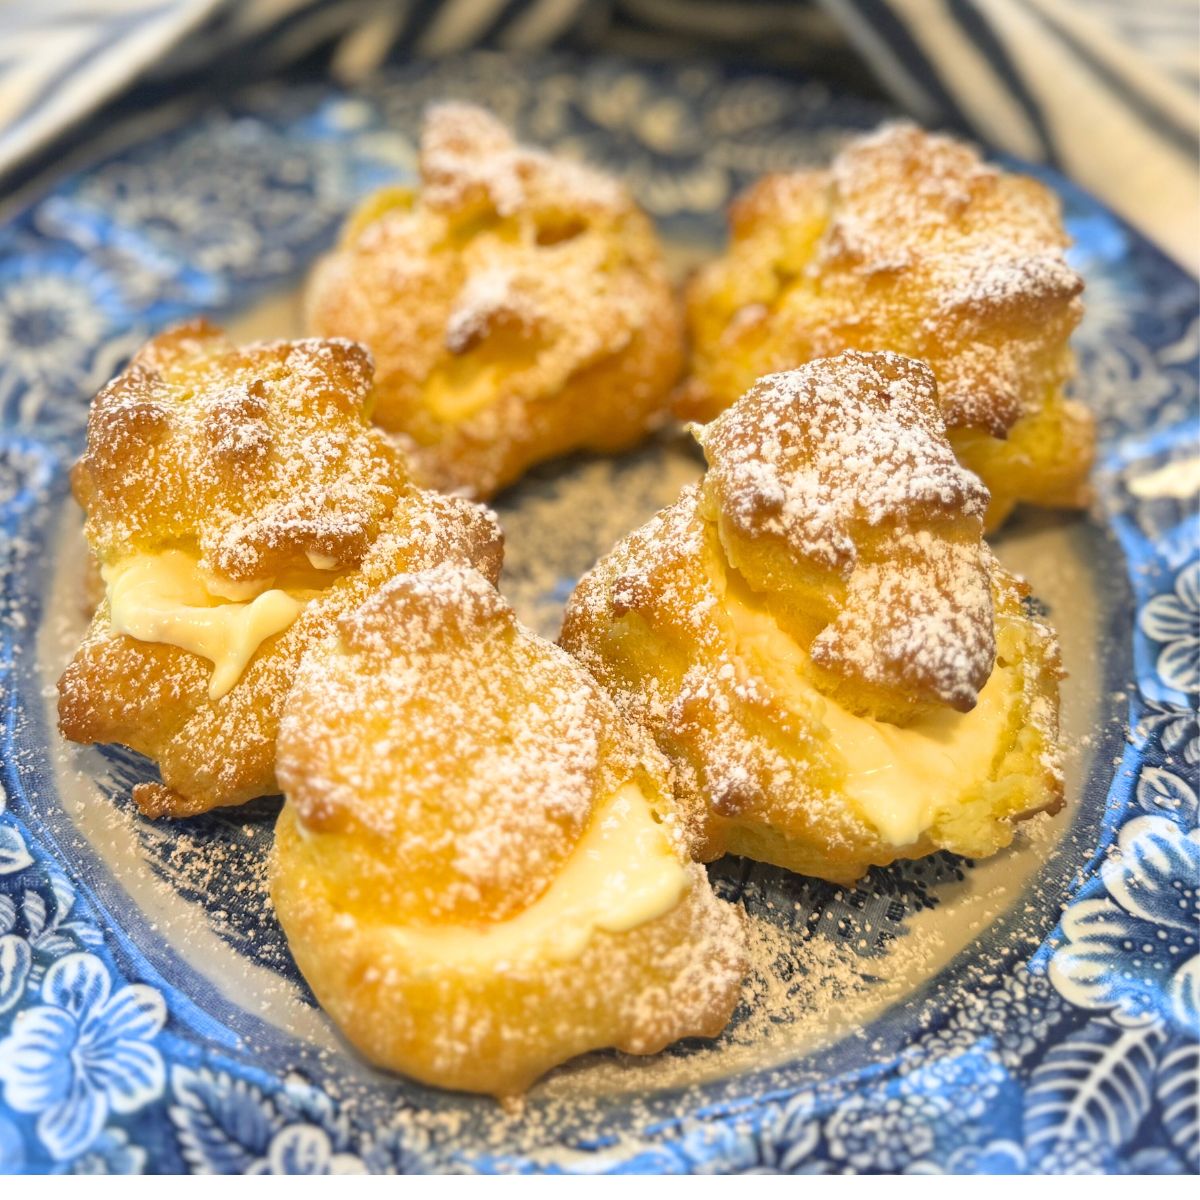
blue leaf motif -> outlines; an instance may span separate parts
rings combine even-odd
[[[1174,1146],[1183,1153],[1193,1171],[1200,1170],[1200,1044],[1187,1040],[1164,1055],[1159,1071],[1156,1086],[1156,1094],[1162,1113],[1163,1123]]]
[[[1128,914],[1157,925],[1190,933],[1194,930],[1197,911],[1195,893],[1182,896],[1179,888],[1200,877],[1200,829],[1183,836],[1175,825],[1160,817],[1139,817],[1130,821],[1121,829],[1119,840],[1121,855],[1105,862],[1100,872],[1108,892]]]
[[[0,934],[10,933],[14,930],[16,921],[16,904],[9,895],[0,894]]]
[[[36,939],[43,931],[46,925],[47,909],[46,903],[39,894],[31,890],[25,890],[22,905],[22,912],[26,922],[30,939]]]
[[[333,1104],[326,1094],[297,1075],[289,1075],[282,1090],[272,1099],[281,1120],[289,1123],[318,1125],[329,1129],[337,1122]]]
[[[75,937],[81,945],[91,948],[100,947],[103,943],[103,936],[99,929],[82,921],[70,921],[64,923],[60,928],[60,933],[69,933]]]
[[[0,1013],[7,1011],[19,1000],[23,992],[32,963],[32,954],[28,942],[15,935],[0,936]]]
[[[1196,792],[1183,777],[1165,769],[1156,767],[1147,767],[1142,771],[1137,787],[1137,800],[1141,807],[1149,814],[1171,816],[1185,828],[1194,828],[1198,823],[1198,800]]]
[[[74,904],[75,898],[75,890],[68,878],[61,871],[53,870],[49,874],[50,885],[55,899],[54,925],[58,926],[70,911]]]
[[[76,950],[76,946],[69,938],[57,933],[42,934],[37,940],[36,947],[41,955],[51,958],[61,957]]]
[[[1052,1048],[1035,1070],[1026,1096],[1024,1115],[1025,1140],[1031,1149],[1044,1151],[1065,1143],[1090,1143],[1119,1148],[1129,1143],[1151,1107],[1159,1051],[1166,1037],[1159,1025],[1126,1029],[1104,1018],[1090,1021],[1071,1038]]]
[[[11,826],[0,824],[0,875],[11,874],[30,866],[33,862],[18,831]]]
[[[172,1087],[177,1103],[170,1106],[169,1115],[176,1129],[182,1156],[196,1172],[209,1174],[241,1174],[267,1153],[277,1119],[269,1099],[255,1086],[225,1073],[177,1066],[172,1069]]]

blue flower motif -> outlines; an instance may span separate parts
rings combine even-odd
[[[1138,732],[1145,734],[1156,733],[1163,752],[1168,755],[1180,754],[1187,765],[1194,766],[1200,763],[1200,715],[1195,707],[1185,708],[1151,702],[1138,725]]]
[[[1200,692],[1200,559],[1185,566],[1176,577],[1173,594],[1163,594],[1153,597],[1142,610],[1139,621],[1142,631],[1152,640],[1163,645],[1156,664],[1159,676],[1168,687],[1184,693]]]
[[[928,1158],[935,1150],[938,1128],[944,1124],[952,1109],[951,1101],[941,1095],[898,1095],[882,1088],[878,1092],[854,1095],[833,1113],[824,1129],[831,1157],[857,1170],[893,1173],[904,1170],[916,1160]]]
[[[1083,1008],[1110,1011],[1119,1022],[1134,1023],[1165,1017],[1190,1030],[1200,1030],[1200,954],[1197,947],[1197,917],[1200,910],[1200,830],[1185,831],[1167,817],[1149,816],[1134,819],[1121,828],[1118,854],[1101,872],[1107,895],[1079,900],[1064,913],[1062,928],[1067,942],[1052,955],[1049,971],[1056,988],[1069,1002]]]
[[[67,877],[52,868],[47,874],[55,902],[50,906],[42,894],[32,889],[25,889],[19,907],[13,896],[0,894],[0,1015],[12,1008],[21,998],[27,987],[37,987],[46,968],[54,960],[83,946],[96,946],[102,941],[99,931],[84,920],[67,920],[75,902],[75,892]],[[25,934],[18,932],[18,917]]]
[[[146,1151],[140,1147],[130,1144],[127,1133],[120,1128],[110,1127],[103,1130],[88,1150],[71,1163],[69,1173],[75,1175],[130,1175],[143,1173],[147,1158]]]
[[[1018,1143],[1003,1138],[980,1145],[967,1145],[958,1148],[949,1155],[944,1164],[925,1160],[911,1164],[906,1170],[906,1174],[995,1175],[1022,1175],[1028,1173],[1028,1163],[1025,1151]]]
[[[72,953],[58,960],[47,972],[41,991],[44,1004],[18,1012],[11,1034],[0,1043],[0,1081],[7,1104],[17,1112],[37,1115],[37,1136],[57,1160],[79,1155],[94,1143],[111,1112],[128,1115],[163,1093],[165,1070],[161,1054],[151,1043],[165,1023],[166,1009],[161,993],[145,985],[127,985],[112,995],[109,975],[102,961],[90,953]]]

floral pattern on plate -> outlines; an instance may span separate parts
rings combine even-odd
[[[258,90],[71,177],[0,231],[0,508],[10,551],[0,601],[6,727],[0,798],[0,1171],[318,1173],[431,1170],[738,1172],[1185,1172],[1200,1169],[1197,761],[1199,563],[1195,496],[1163,470],[1195,456],[1196,285],[1084,194],[1056,179],[1093,298],[1079,341],[1083,385],[1102,418],[1098,513],[1120,542],[1136,603],[1112,637],[1134,661],[1128,740],[1118,767],[1096,783],[1096,825],[1060,889],[1061,920],[1038,938],[1003,942],[1004,967],[986,970],[970,948],[947,972],[947,1000],[916,1021],[902,1005],[866,1030],[867,1057],[838,1045],[770,1074],[692,1088],[684,1112],[615,1104],[598,1136],[563,1125],[532,1146],[476,1136],[473,1111],[449,1120],[455,1100],[397,1080],[373,1084],[329,1056],[233,1027],[230,1007],[150,925],[134,927],[133,911],[68,822],[58,821],[32,654],[49,567],[45,555],[92,394],[149,332],[199,310],[221,315],[292,282],[333,235],[343,214],[369,187],[413,170],[412,130],[424,102],[449,95],[485,99],[537,140],[592,156],[624,174],[657,218],[679,237],[720,237],[721,206],[754,174],[823,156],[849,130],[874,123],[879,112],[812,86],[685,65],[655,72],[616,62],[508,61],[486,54],[388,77],[354,96],[316,88]],[[970,871],[970,865],[942,857],[878,872],[856,893],[799,881],[793,929],[801,937],[837,937],[870,960]],[[267,843],[271,803],[233,816],[217,815],[194,836],[225,840],[239,873]],[[255,969],[295,980],[270,922],[227,921],[220,936]],[[773,895],[762,874],[733,861],[715,868],[719,888],[751,909],[770,909]],[[168,885],[182,891],[177,830],[161,825],[142,832],[144,852]],[[117,750],[102,761],[102,784],[118,807],[145,764]]]

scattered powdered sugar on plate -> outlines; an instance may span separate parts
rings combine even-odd
[[[30,798],[107,845],[105,862],[122,888],[135,890],[142,908],[182,955],[196,954],[200,969],[247,1011],[294,1034],[296,1061],[283,1061],[275,1048],[246,1043],[244,1053],[273,1052],[272,1067],[282,1074],[304,1062],[348,1116],[422,1148],[437,1162],[465,1161],[475,1147],[509,1155],[561,1157],[561,1144],[609,1137],[616,1101],[635,1127],[687,1117],[700,1101],[714,1103],[713,1086],[731,1103],[769,1092],[778,1067],[843,1034],[860,1042],[865,1060],[886,1050],[862,1034],[871,1017],[913,993],[1017,901],[1036,865],[1057,853],[1081,854],[1063,818],[1035,822],[1027,845],[929,885],[927,902],[905,905],[906,888],[894,874],[882,875],[857,894],[731,859],[711,868],[719,892],[737,899],[748,912],[752,965],[741,1009],[730,1030],[713,1044],[681,1046],[649,1059],[594,1054],[558,1070],[533,1092],[519,1112],[430,1091],[400,1092],[395,1080],[351,1063],[294,977],[265,896],[261,866],[275,812],[273,801],[205,819],[226,821],[220,836],[194,823],[147,823],[104,794],[124,777],[100,755],[51,742],[51,755],[61,796],[49,788]],[[525,622],[553,637],[572,581],[623,534],[639,526],[701,474],[702,463],[686,439],[664,439],[619,460],[579,460],[546,468],[499,498],[496,506],[509,543],[502,586]],[[1073,674],[1064,687],[1069,795],[1078,797],[1086,754],[1079,737],[1121,716],[1122,705],[1097,688],[1098,609],[1087,562],[1098,554],[1085,526],[1053,527],[1034,519],[1012,526],[998,546],[1003,560],[1032,579],[1043,599],[1074,614],[1064,633],[1064,657]],[[50,548],[58,568],[41,628],[38,682],[52,727],[55,680],[86,620],[79,599],[84,559],[77,515]],[[1003,947],[981,954],[965,987],[1005,969],[1007,948],[1032,941],[1052,918],[1059,896],[1034,891],[1023,898],[1018,931]],[[930,1025],[951,999],[940,986],[918,1003],[918,1021]],[[31,547],[10,542],[2,570],[27,576]],[[14,769],[32,772],[45,751],[32,745]],[[2,619],[14,631],[24,631],[27,613],[7,607]],[[894,902],[903,912],[896,924],[885,916]]]

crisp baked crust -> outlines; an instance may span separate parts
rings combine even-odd
[[[351,337],[370,346],[378,365],[375,421],[401,437],[421,481],[483,498],[518,478],[530,465],[580,448],[612,453],[632,445],[665,418],[683,360],[682,319],[653,227],[622,186],[591,168],[518,144],[490,113],[464,104],[446,104],[430,109],[422,132],[419,189],[388,189],[371,197],[349,221],[338,248],[316,266],[306,295],[310,327],[322,335]]]
[[[992,671],[995,649],[988,553],[982,544],[982,519],[989,497],[979,479],[957,463],[945,435],[935,380],[925,365],[895,354],[847,352],[755,383],[742,399],[700,433],[709,468],[701,492],[705,515],[715,521],[726,558],[755,592],[769,594],[788,616],[787,627],[808,652],[822,687],[852,709],[902,721],[928,705],[943,704],[967,712]]]
[[[735,852],[837,882],[852,882],[873,865],[944,849],[973,856],[989,855],[1011,841],[1016,820],[1062,803],[1062,780],[1057,746],[1059,657],[1055,635],[1022,608],[1023,585],[1000,567],[978,538],[985,493],[950,457],[926,369],[896,356],[846,354],[761,383],[703,435],[711,466],[704,482],[623,541],[581,580],[568,606],[561,640],[613,695],[624,712],[650,730],[675,769],[675,802],[702,859]],[[983,683],[1000,670],[1002,717],[978,778],[965,777],[911,845],[887,841],[846,796],[854,749],[835,746],[824,706],[829,702],[893,725],[939,710],[969,709]],[[788,663],[767,664],[747,646],[736,619],[736,605],[750,605],[778,631]],[[903,431],[889,427],[903,413]]]
[[[474,571],[447,566],[398,576],[337,622],[337,635],[306,658],[285,711],[279,739],[279,775],[287,798],[272,859],[272,896],[295,957],[321,1003],[351,1041],[373,1061],[443,1086],[505,1095],[520,1092],[548,1068],[586,1050],[609,1045],[648,1054],[685,1035],[715,1036],[731,1014],[744,968],[744,949],[736,910],[716,900],[701,868],[688,863],[688,889],[669,910],[622,932],[592,931],[579,955],[515,953],[483,968],[436,952],[460,930],[500,931],[542,897],[566,868],[603,802],[631,783],[662,812],[670,791],[666,764],[648,738],[621,718],[612,702],[575,660],[523,628],[490,583]],[[552,940],[576,931],[556,926]],[[414,929],[426,940],[405,941]]]
[[[1082,280],[1065,260],[1066,237],[1055,196],[1037,181],[986,165],[972,146],[898,122],[850,143],[827,169],[768,176],[751,187],[730,210],[731,242],[727,254],[699,271],[688,291],[688,316],[693,345],[692,373],[679,401],[682,415],[708,420],[734,402],[758,377],[847,349],[890,350],[926,361],[937,378],[943,415],[960,459],[983,478],[993,495],[988,526],[995,527],[1019,500],[1060,507],[1084,504],[1095,436],[1089,412],[1062,394],[1075,366],[1067,339],[1082,315]]]
[[[402,454],[364,423],[371,396],[372,364],[367,350],[347,341],[278,341],[237,348],[209,323],[198,319],[151,338],[124,371],[98,393],[90,409],[86,448],[72,475],[73,491],[87,515],[86,537],[104,564],[133,553],[174,544],[195,545],[204,568],[231,581],[255,580],[306,564],[311,553],[348,568],[360,562],[408,482]]]
[[[307,576],[303,611],[288,628],[263,643],[232,690],[215,699],[209,697],[209,661],[173,645],[139,641],[114,631],[103,593],[83,642],[59,680],[59,724],[64,736],[77,742],[121,742],[156,760],[163,783],[139,785],[134,797],[147,815],[185,816],[277,791],[274,766],[279,714],[303,652],[329,633],[338,614],[359,603],[394,574],[451,560],[472,563],[494,580],[499,576],[503,540],[492,515],[466,501],[421,491],[407,481],[401,456],[363,416],[369,402],[370,359],[361,348],[343,343],[275,343],[236,349],[208,325],[193,323],[156,337],[94,401],[85,453],[74,473],[74,489],[87,514],[87,536],[101,564],[180,547],[196,552],[214,577],[233,583],[289,574]],[[324,555],[327,569],[314,581],[309,555]]]

